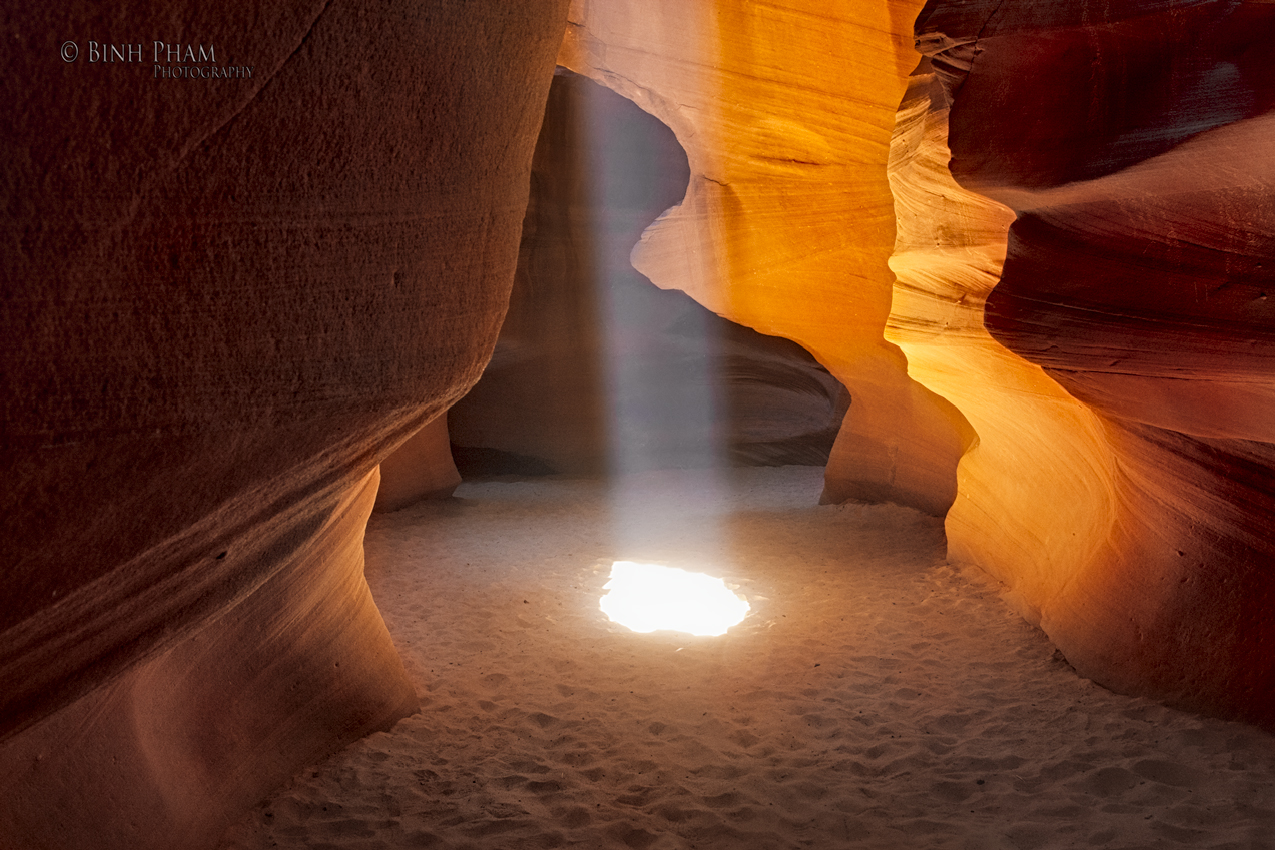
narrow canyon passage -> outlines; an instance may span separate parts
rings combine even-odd
[[[422,711],[306,770],[227,834],[222,850],[268,848],[829,848],[1262,847],[1275,820],[1275,737],[1248,726],[1180,713],[1145,700],[1115,695],[1077,676],[1042,635],[1005,607],[988,581],[945,564],[942,521],[893,506],[815,506],[822,480],[817,466],[649,473],[624,479],[622,499],[594,480],[558,478],[492,480],[462,484],[455,498],[372,517],[366,540],[368,581],[421,697]],[[722,638],[635,634],[610,622],[597,607],[612,559],[646,559],[723,575],[753,606],[749,616]],[[647,515],[618,523],[612,511],[620,504]]]
[[[0,232],[0,850],[248,850],[252,848],[1085,848],[1275,848],[1275,74],[1275,0],[885,0],[597,0],[208,2],[8,3]],[[617,559],[710,570],[748,597],[752,614],[720,639],[634,634],[604,618],[598,599]]]

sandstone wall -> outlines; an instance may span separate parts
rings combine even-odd
[[[575,0],[560,61],[623,94],[670,126],[689,155],[692,182],[682,203],[644,233],[632,260],[656,285],[683,290],[725,317],[801,342],[849,388],[854,401],[828,466],[826,499],[885,499],[947,514],[952,558],[978,564],[1005,581],[1012,601],[1054,638],[1081,672],[1113,687],[1209,712],[1273,724],[1271,544],[1265,530],[1272,512],[1270,326],[1272,228],[1272,5],[1256,1],[1218,4],[944,2],[839,6],[701,4],[690,10],[657,4]],[[904,88],[918,57],[906,44],[916,13],[917,44],[926,58]],[[892,216],[881,179],[887,175],[895,195]]]
[[[762,4],[574,0],[559,63],[618,91],[671,127],[689,157],[691,180],[683,201],[644,233],[633,253],[634,266],[659,287],[681,290],[719,314],[756,330],[797,341],[847,387],[853,401],[832,452],[826,478],[826,500],[893,501],[942,515],[955,497],[955,463],[974,435],[953,405],[910,379],[901,352],[881,336],[890,309],[892,276],[887,264],[895,238],[893,204],[885,172],[894,117],[915,59],[909,27],[920,6],[909,2],[828,4],[802,0]]]
[[[917,21],[918,43],[927,54],[902,109],[891,172],[898,199],[901,238],[893,264],[900,278],[890,336],[904,347],[916,377],[954,401],[978,431],[979,445],[960,462],[960,495],[947,520],[952,555],[987,568],[1007,584],[1022,610],[1045,629],[1082,673],[1120,690],[1147,694],[1199,710],[1275,725],[1275,583],[1269,525],[1275,507],[1270,306],[1275,230],[1275,88],[1269,81],[1275,7],[1260,3],[1206,4],[1171,9],[1155,4],[960,4],[932,2]]]
[[[511,283],[532,155],[565,15],[564,4],[283,2],[231,6],[135,0],[119,4],[30,4],[8,12],[3,86],[0,355],[0,540],[4,590],[0,613],[0,847],[200,847],[216,842],[221,824],[305,763],[412,710],[415,698],[361,577],[360,540],[379,459],[465,392],[490,354]],[[209,47],[217,67],[253,67],[232,79],[161,79],[150,61],[155,40]],[[145,62],[93,62],[90,42],[139,45]],[[79,44],[75,62],[59,53],[67,40]]]

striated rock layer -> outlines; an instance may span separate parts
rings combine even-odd
[[[245,601],[213,617],[163,653],[130,667],[87,695],[1,744],[0,825],[5,847],[202,847],[214,843],[220,831],[299,766],[318,761],[339,744],[389,723],[416,708],[416,699],[363,579],[362,535],[377,485],[375,471],[344,497],[321,526]]]
[[[947,519],[951,553],[988,569],[1008,584],[1022,609],[1056,641],[1079,671],[1117,689],[1152,695],[1187,707],[1275,726],[1275,547],[1267,531],[1275,507],[1275,380],[1272,376],[1275,245],[1275,91],[1267,72],[1275,55],[1275,8],[1266,3],[1206,4],[1177,8],[1135,3],[1035,5],[931,2],[917,22],[918,43],[927,55],[901,109],[890,173],[899,209],[898,288],[890,336],[907,351],[914,376],[956,403],[978,432],[980,444],[960,462],[960,496]]]
[[[0,847],[203,847],[216,841],[221,825],[299,766],[414,709],[415,697],[362,580],[360,542],[378,460],[465,392],[490,354],[513,275],[531,158],[566,11],[562,2],[377,5],[339,0],[230,7],[138,0],[101,9],[94,3],[34,5],[8,13],[12,40],[1,61],[6,113],[0,172],[6,202],[0,224],[0,447],[3,599],[0,622]],[[204,67],[253,69],[230,78],[164,79],[150,62],[153,41],[177,35],[215,53]],[[94,61],[90,40],[142,45],[145,63]],[[79,56],[68,63],[57,51],[67,39],[78,42]]]
[[[661,288],[680,289],[718,314],[765,333],[792,339],[809,351],[847,388],[854,402],[833,448],[826,477],[826,500],[894,501],[941,515],[955,498],[955,463],[973,435],[952,404],[908,378],[904,356],[881,336],[890,309],[892,276],[887,264],[895,238],[892,201],[885,173],[895,112],[915,59],[907,29],[919,6],[908,2],[844,4],[834,8],[808,0],[761,4],[575,0],[559,62],[621,93],[670,127],[688,155],[691,177],[684,199],[644,233],[632,256],[635,267]]]

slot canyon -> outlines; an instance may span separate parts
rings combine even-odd
[[[1269,847],[1275,824],[1275,307],[1275,7],[1271,0],[849,0],[843,3],[638,0],[295,0],[224,6],[164,0],[62,1],[6,11],[2,328],[3,602],[0,606],[0,850],[382,848]],[[724,636],[632,632],[598,608],[612,562],[644,561],[711,574],[749,607]]]

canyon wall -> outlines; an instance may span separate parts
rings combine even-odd
[[[853,401],[829,462],[825,499],[888,500],[946,514],[951,557],[989,570],[1006,584],[1009,600],[1053,638],[1080,672],[1119,690],[1145,694],[1201,711],[1275,725],[1272,592],[1272,381],[1270,374],[1275,87],[1269,83],[1274,6],[1267,2],[1175,4],[1126,2],[865,4],[828,9],[810,4],[651,4],[574,0],[559,62],[623,94],[672,128],[688,155],[692,179],[683,200],[643,234],[632,262],[657,285],[686,292],[724,317],[800,342],[849,388]]]
[[[659,287],[680,290],[722,316],[762,332],[797,341],[848,389],[852,402],[833,447],[826,475],[825,500],[895,501],[941,516],[956,496],[956,461],[974,434],[952,404],[909,378],[904,356],[881,336],[890,310],[892,278],[888,263],[895,239],[893,203],[886,175],[894,116],[915,62],[910,27],[920,5],[909,2],[839,4],[834,10],[812,0],[759,4],[574,0],[559,63],[622,94],[669,126],[688,155],[691,177],[683,200],[644,233],[632,256],[634,266]]]
[[[515,271],[532,157],[565,19],[559,61],[628,98],[671,128],[689,161],[682,202],[641,235],[632,260],[660,288],[681,290],[723,317],[800,343],[848,388],[853,401],[828,463],[826,499],[897,502],[947,516],[951,557],[989,569],[1084,674],[1119,689],[1275,727],[1275,623],[1269,519],[1275,510],[1271,287],[1275,248],[1274,4],[970,3],[756,4],[538,0],[533,3],[267,3],[240,10],[137,0],[102,9],[84,2],[11,11],[3,70],[0,428],[4,600],[0,619],[0,847],[196,848],[215,843],[222,825],[300,766],[413,710],[415,698],[361,576],[361,531],[375,497],[377,463],[415,434],[418,463],[432,469],[446,437],[438,419],[476,380],[493,349]],[[445,470],[424,491],[445,491],[456,480]],[[385,505],[421,494],[387,486]]]
[[[195,848],[215,843],[224,823],[306,763],[415,709],[414,694],[362,579],[361,534],[375,492],[377,462],[465,393],[491,354],[512,281],[533,151],[565,19],[565,3],[452,3],[272,2],[240,7],[134,0],[111,4],[35,4],[8,12],[9,47],[1,60],[5,110],[0,169],[5,201],[0,248],[0,438],[3,601],[0,616],[0,846],[30,848]]]
[[[958,498],[947,519],[951,556],[991,571],[1008,586],[1014,603],[1049,634],[1080,672],[1118,690],[1149,695],[1189,708],[1275,726],[1275,548],[1268,529],[1275,509],[1275,422],[1271,291],[1275,278],[1275,86],[1270,83],[1275,7],[1268,3],[1011,5],[931,2],[917,21],[918,45],[925,54],[900,113],[890,174],[898,200],[900,235],[893,266],[899,278],[889,336],[906,350],[913,375],[957,404],[979,434],[979,444],[961,460]]]

